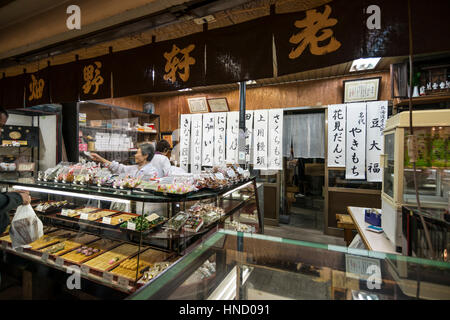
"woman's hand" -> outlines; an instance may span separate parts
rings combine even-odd
[[[91,152],[90,154],[93,161],[99,162],[104,164],[109,165],[111,164],[111,162],[107,160],[95,153]]]
[[[31,199],[30,195],[28,191],[22,191],[18,192],[22,198],[22,203],[23,205],[27,205],[31,203]]]

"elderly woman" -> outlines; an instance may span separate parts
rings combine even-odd
[[[152,144],[148,143],[144,143],[140,145],[140,146],[135,156],[136,165],[126,165],[120,164],[116,161],[109,161],[95,153],[91,153],[91,156],[94,161],[97,161],[107,165],[110,171],[115,174],[125,174],[131,177],[140,177],[146,179],[154,178],[158,176],[158,172],[154,166],[150,164],[155,154],[155,150]]]

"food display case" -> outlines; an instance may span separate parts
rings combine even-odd
[[[19,257],[28,263],[43,265],[48,268],[66,273],[77,269],[84,281],[113,290],[122,294],[122,298],[151,281],[161,272],[191,250],[192,246],[221,228],[259,233],[263,231],[263,218],[260,214],[256,191],[256,181],[253,176],[231,182],[225,187],[215,190],[206,188],[183,194],[177,194],[155,189],[107,186],[73,180],[56,182],[50,177],[44,179],[41,172],[38,179],[29,178],[0,181],[11,190],[28,190],[34,200],[31,204],[44,226],[44,236],[28,245],[14,248],[8,231],[0,237],[1,247],[5,255]]]
[[[409,112],[402,112],[388,119],[384,132],[385,150],[382,156],[382,163],[384,163],[384,173],[382,191],[382,226],[387,236],[393,244],[397,246],[398,251],[406,247],[406,240],[402,236],[402,206],[417,207],[416,194],[414,184],[414,173],[413,166],[409,159],[407,143],[409,132]],[[417,155],[416,168],[417,184],[422,210],[433,209],[448,210],[449,204],[450,180],[449,148],[450,126],[450,110],[413,111],[413,120],[414,134],[417,139]]]
[[[450,264],[436,261],[330,245],[319,244],[226,230],[219,230],[196,248],[173,264],[152,282],[141,288],[128,298],[135,300],[181,299],[197,300],[330,300],[383,300],[450,299]]]

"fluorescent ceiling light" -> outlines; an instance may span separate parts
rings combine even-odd
[[[235,192],[252,184],[253,182],[251,181],[247,183],[230,191],[229,191],[226,193],[222,195],[222,197],[226,197],[226,196]]]
[[[192,91],[192,89],[190,88],[187,88],[178,90],[180,92],[188,91]]]
[[[39,192],[52,194],[69,196],[83,198],[91,199],[95,200],[112,201],[120,203],[124,203],[129,204],[131,200],[119,199],[110,197],[98,196],[87,194],[74,193],[74,192],[56,190],[39,188],[23,186],[13,186],[13,189],[20,190],[25,190],[35,192]]]
[[[256,84],[256,81],[254,80],[250,80],[246,81],[246,83],[247,85],[251,85]]]
[[[354,60],[350,69],[350,72],[361,71],[370,70],[375,69],[381,58],[377,57],[378,58],[363,58],[355,60]]]

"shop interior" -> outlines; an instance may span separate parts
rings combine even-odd
[[[449,216],[450,171],[448,163],[450,134],[450,56],[449,52],[414,55],[413,71],[407,55],[381,57],[376,63],[354,69],[355,60],[280,76],[275,71],[270,78],[245,79],[237,82],[114,96],[114,72],[110,72],[109,95],[97,99],[89,93],[70,101],[49,101],[34,104],[23,99],[29,92],[24,88],[21,106],[7,106],[9,117],[1,133],[0,164],[0,185],[2,192],[29,191],[33,209],[42,224],[40,237],[16,247],[11,225],[1,234],[0,299],[198,299],[202,300],[305,299],[366,300],[379,299],[448,299],[450,295],[450,270],[447,253],[450,248]],[[384,146],[382,150],[364,134],[359,142],[364,141],[363,179],[351,177],[347,164],[334,165],[330,156],[334,148],[331,132],[336,129],[332,111],[345,106],[349,126],[352,107],[362,104],[369,129],[369,107],[380,107],[386,122],[377,136]],[[221,114],[227,119],[226,133],[232,120],[248,134],[243,140],[235,134],[238,149],[231,161],[224,159],[221,165],[205,164],[208,127],[204,125],[209,114],[218,129]],[[282,150],[280,167],[260,169],[256,163],[259,146],[256,123],[258,114],[281,114],[283,127],[278,136]],[[170,173],[163,177],[130,174],[121,165],[144,170],[139,157],[147,154],[146,145],[156,146],[163,139],[169,142]],[[348,100],[346,85],[375,80],[377,92],[372,100]],[[366,152],[378,148],[377,161],[382,170],[376,179],[370,179]],[[414,114],[414,133],[417,138],[417,159],[411,159],[409,151],[410,114]],[[368,230],[368,216],[378,216],[383,216],[383,233]],[[367,287],[369,264],[381,270],[375,287]],[[288,13],[306,9],[283,2],[276,9]],[[117,40],[107,48],[111,52],[134,49]],[[204,101],[207,111],[195,111],[193,101]],[[202,138],[194,144],[197,121],[199,115]],[[188,143],[188,163],[183,173],[183,147]],[[177,25],[165,28],[173,33],[165,40],[177,39]],[[260,16],[258,4],[253,3],[249,15]],[[224,154],[228,157],[231,138],[227,133]],[[210,153],[217,155],[217,130]],[[101,55],[93,48],[82,60]],[[232,17],[241,17],[246,11],[240,6]],[[199,170],[195,170],[197,146],[200,150]],[[188,137],[183,129],[184,119],[189,119]],[[272,12],[275,8],[264,1],[264,11]],[[158,35],[157,40],[163,31],[143,33],[146,37]],[[221,109],[213,110],[214,100],[221,100]],[[249,112],[253,118],[249,128],[245,117]],[[195,25],[183,36],[200,31]],[[98,160],[91,154],[96,154],[106,162]],[[272,128],[266,123],[266,133]]]

